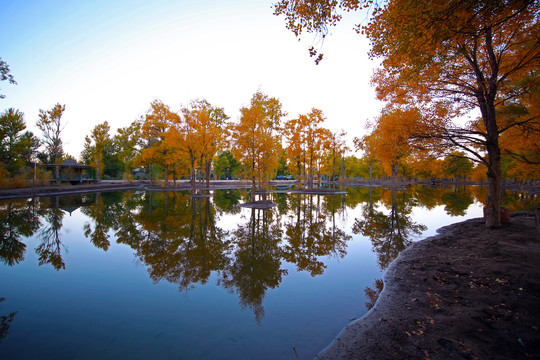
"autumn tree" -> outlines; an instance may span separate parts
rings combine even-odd
[[[301,124],[299,119],[290,119],[285,124],[282,132],[287,142],[286,153],[290,167],[289,167],[291,171],[296,178],[299,186],[301,186],[301,176],[305,167],[305,157],[303,132],[301,130]]]
[[[198,99],[191,101],[189,106],[182,109],[183,118],[180,131],[184,136],[183,146],[184,150],[188,157],[191,168],[191,176],[192,190],[195,190],[195,170],[199,170],[200,179],[202,182],[203,174],[206,179],[207,187],[209,186],[211,167],[212,162],[218,150],[223,147],[225,136],[224,128],[229,117],[225,113],[223,108],[214,107],[207,101]]]
[[[64,128],[61,121],[62,116],[65,110],[65,105],[61,105],[58,103],[50,110],[39,110],[39,119],[35,125],[42,131],[44,139],[44,143],[50,156],[54,157],[55,171],[55,178],[58,182],[59,176],[59,157],[63,154],[62,143],[60,136]]]
[[[234,145],[231,150],[236,157],[243,160],[247,172],[252,181],[252,199],[255,199],[255,194],[257,187],[264,192],[267,188],[268,177],[278,165],[277,159],[279,155],[280,139],[277,130],[280,128],[281,118],[287,114],[282,110],[282,106],[277,98],[269,97],[259,91],[254,94],[248,107],[240,108],[241,116],[238,122],[231,124],[230,128],[231,140]]]
[[[109,135],[110,127],[106,120],[104,123],[96,125],[91,132],[90,136],[87,135],[85,138],[85,142],[84,146],[89,152],[92,155],[96,169],[96,178],[98,183],[101,182],[101,175],[103,171],[103,151],[105,147],[109,144],[111,140]]]
[[[314,108],[307,114],[300,114],[297,119],[292,119],[286,122],[284,128],[284,132],[287,142],[287,150],[289,158],[292,162],[296,164],[298,175],[300,175],[300,168],[303,172],[307,177],[307,183],[309,188],[313,188],[315,173],[317,171],[324,154],[324,147],[325,141],[332,135],[329,131],[319,126],[326,120],[322,111],[318,109]]]
[[[6,81],[6,80],[11,84],[17,84],[12,74],[10,74],[10,70],[8,65],[0,56],[0,81]],[[0,95],[0,99],[6,98],[5,97],[5,95],[1,94]]]
[[[440,178],[444,175],[443,170],[443,160],[433,156],[430,155],[421,157],[421,156],[410,157],[407,159],[408,165],[416,178],[424,179]],[[464,160],[469,161],[468,158]]]
[[[325,36],[330,26],[340,21],[342,10],[353,10],[372,5],[375,9],[368,23],[356,29],[369,37],[372,48],[369,56],[382,59],[382,65],[373,78],[379,98],[391,102],[425,104],[443,103],[448,112],[446,124],[434,124],[424,136],[441,138],[448,151],[459,149],[468,153],[471,157],[487,166],[489,189],[486,204],[486,227],[500,226],[500,212],[502,188],[500,135],[515,127],[538,129],[538,117],[524,118],[516,122],[507,122],[497,116],[497,109],[511,103],[520,103],[539,83],[538,71],[540,55],[539,20],[540,2],[531,0],[469,1],[433,1],[428,3],[415,0],[392,0],[382,3],[367,1],[301,1],[281,0],[275,7],[275,14],[284,14],[287,18],[287,27],[299,35],[304,30]],[[451,119],[476,109],[481,115],[479,122],[464,125]]]
[[[394,186],[396,186],[398,171],[398,162],[404,157],[410,154],[413,149],[412,145],[410,141],[411,133],[418,127],[421,122],[421,115],[416,108],[386,108],[376,120],[374,126],[373,132],[363,138],[363,143],[365,148],[369,149],[369,153],[381,162],[383,166],[390,167]]]
[[[168,133],[174,128],[174,125],[179,123],[180,119],[179,115],[171,110],[169,106],[165,104],[160,100],[154,100],[151,104],[150,108],[145,116],[141,129],[141,137],[146,142],[146,146],[141,152],[139,159],[139,163],[144,163],[149,166],[151,181],[152,181],[151,165],[155,163],[163,165],[165,170],[164,179],[165,186],[168,186],[168,169],[171,162],[171,158],[170,154],[173,150],[174,142],[170,141],[165,141]]]
[[[507,176],[524,180],[540,178],[540,126],[527,120],[534,118],[540,118],[540,86],[531,91],[531,93],[524,97],[518,102],[511,102],[497,108],[497,116],[503,119],[505,123],[527,122],[529,126],[513,127],[501,134],[500,142],[502,159],[508,162],[506,174]]]

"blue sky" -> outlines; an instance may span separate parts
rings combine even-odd
[[[375,64],[367,58],[368,42],[351,29],[362,15],[352,14],[332,32],[323,45],[324,60],[317,66],[307,52],[313,41],[312,35],[306,35],[299,41],[285,26],[284,18],[273,16],[272,1],[92,1],[0,1],[1,23],[0,57],[8,63],[18,85],[0,82],[0,91],[7,98],[0,100],[0,111],[13,106],[24,112],[28,128],[40,135],[34,125],[40,109],[50,109],[57,103],[65,104],[63,140],[65,151],[78,158],[85,137],[94,126],[107,120],[114,134],[117,128],[126,126],[146,112],[154,99],[161,99],[175,111],[195,98],[204,98],[216,106],[223,107],[232,120],[238,119],[240,107],[248,104],[253,93],[259,89],[270,96],[279,98],[291,119],[316,107],[322,110],[328,119],[324,126],[336,131],[346,129],[350,140],[365,133],[365,122],[379,114],[381,106],[376,100],[369,82]]]

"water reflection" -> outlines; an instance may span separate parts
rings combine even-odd
[[[122,199],[106,200],[107,193],[93,195],[95,200],[81,211],[93,220],[84,224],[84,233],[94,245],[105,250],[109,247],[109,230],[114,229],[118,243],[129,245],[141,262],[148,266],[149,277],[156,283],[162,280],[177,284],[180,291],[186,291],[198,284],[206,284],[214,272],[218,285],[237,295],[241,306],[252,310],[258,322],[264,317],[263,300],[268,289],[278,287],[287,272],[281,265],[283,260],[296,265],[299,271],[307,271],[313,276],[323,274],[325,266],[323,257],[330,256],[344,257],[346,253],[346,244],[352,237],[335,226],[335,217],[343,207],[336,196],[295,195],[275,194],[272,200],[278,202],[278,207],[268,210],[246,210],[249,214],[244,214],[245,222],[239,221],[235,230],[226,231],[217,225],[219,215],[239,214],[241,210],[237,205],[245,194],[237,190],[215,191],[214,197],[191,197],[188,193],[176,192],[123,193]]]
[[[237,205],[250,196],[244,191],[235,189],[214,191],[211,197],[192,197],[186,192],[106,192],[74,196],[0,202],[0,259],[5,265],[14,266],[24,259],[27,245],[23,239],[34,235],[38,243],[36,249],[39,265],[48,264],[58,271],[66,268],[65,257],[66,248],[62,242],[62,227],[65,219],[77,209],[89,219],[83,225],[83,234],[95,247],[107,251],[113,241],[130,247],[139,261],[147,267],[149,277],[156,283],[164,280],[178,286],[179,291],[189,291],[199,284],[205,284],[211,281],[237,296],[241,307],[252,311],[258,323],[264,318],[264,300],[268,289],[277,288],[288,274],[287,264],[314,277],[323,274],[330,258],[345,258],[351,234],[360,234],[369,240],[376,255],[378,267],[383,270],[417,237],[426,230],[426,226],[415,221],[412,208],[421,207],[429,210],[441,205],[450,216],[463,215],[471,204],[485,196],[484,188],[446,187],[425,187],[411,188],[406,191],[368,187],[347,189],[347,195],[311,195],[278,193],[269,195],[278,206],[268,210],[242,209]],[[538,197],[508,192],[503,198],[512,211],[538,206]],[[373,305],[382,288],[382,280],[377,280],[373,286],[365,289],[369,307]],[[353,208],[355,220],[352,228],[341,228],[335,224],[348,217]],[[224,229],[221,217],[232,218],[235,224]]]
[[[288,215],[285,226],[285,243],[283,247],[283,256],[285,260],[296,265],[299,271],[308,271],[312,276],[321,275],[326,267],[321,259],[326,256],[333,255],[342,258],[346,255],[346,243],[353,237],[335,226],[336,206],[336,196],[328,196],[330,203],[323,207],[320,203],[322,196],[297,194],[293,199],[293,211]]]
[[[147,265],[150,278],[156,283],[162,280],[178,284],[180,291],[188,290],[198,283],[203,284],[207,283],[212,272],[223,270],[227,261],[227,256],[230,252],[230,240],[226,239],[227,232],[216,226],[215,208],[211,203],[211,199],[206,197],[200,198],[190,197],[187,193],[169,192],[144,194],[149,198],[139,195],[137,202],[133,194],[126,194],[125,211],[119,218],[116,234],[118,238],[117,242],[126,244],[133,248],[141,261]]]
[[[102,193],[98,192],[96,193],[88,194],[88,202],[87,206],[81,208],[81,212],[93,220],[92,223],[86,222],[83,227],[85,236],[90,239],[91,243],[98,248],[107,251],[110,246],[110,236],[109,231],[117,227],[117,223],[118,215],[126,210],[124,207],[122,193],[118,192],[108,192]]]
[[[384,283],[382,279],[376,279],[374,282],[373,287],[367,287],[364,289],[365,295],[368,301],[365,303],[366,309],[371,310],[374,306],[378,299],[380,294],[382,291],[384,287]]]
[[[371,240],[373,251],[377,254],[378,264],[381,270],[385,270],[388,266],[399,254],[402,251],[410,245],[413,239],[427,229],[426,226],[415,222],[412,218],[412,208],[416,203],[415,198],[411,196],[411,192],[392,190],[384,192],[381,200],[387,209],[389,209],[388,214],[383,210],[376,210],[371,199],[363,208],[362,217],[356,218],[353,227],[353,232],[357,234],[361,234],[367,237]]]
[[[46,206],[42,212],[42,217],[45,221],[44,226],[40,229],[38,234],[41,241],[41,244],[35,249],[39,259],[39,265],[50,264],[57,270],[65,269],[65,263],[62,257],[62,249],[66,250],[60,239],[60,232],[62,227],[62,223],[64,215],[64,211],[60,207],[60,197],[55,197],[52,206]]]
[[[9,329],[14,318],[17,313],[17,311],[13,312],[11,312],[7,315],[1,315],[0,318],[0,342],[1,344],[3,338],[5,338],[8,334]],[[6,299],[2,297],[1,299],[0,297],[0,303],[4,302]]]
[[[21,238],[31,236],[41,226],[38,218],[27,200],[16,200],[14,201],[4,202],[0,208],[0,258],[4,264],[12,266],[24,260],[24,254],[26,250],[26,245],[21,240]]]
[[[283,275],[287,275],[287,270],[281,268],[281,251],[280,247],[282,230],[274,218],[276,213],[269,209],[250,209],[250,216],[247,223],[239,224],[232,234],[232,240],[235,245],[234,255],[228,262],[218,283],[229,291],[237,294],[242,308],[251,308],[258,323],[264,316],[263,302],[267,289],[277,287],[281,283]]]

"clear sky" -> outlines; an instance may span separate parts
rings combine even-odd
[[[156,0],[54,1],[0,0],[0,57],[7,62],[18,85],[11,85],[6,81],[0,82],[0,92],[7,97],[0,100],[0,111],[13,106],[24,112],[28,128],[37,135],[41,135],[35,126],[40,109],[50,110],[56,103],[67,105],[63,120],[66,126],[62,135],[65,151],[78,158],[83,147],[84,138],[94,126],[107,120],[114,135],[117,128],[126,126],[147,112],[153,99],[160,99],[175,111],[192,99],[205,98],[214,106],[223,107],[232,120],[237,120],[241,106],[248,105],[252,95],[259,89],[268,95],[279,98],[290,118],[309,112],[313,106],[321,109],[328,118],[324,126],[334,131],[346,130],[348,139],[365,134],[365,122],[377,116],[381,108],[369,83],[375,64],[367,58],[368,41],[353,31],[353,24],[361,20],[361,14],[352,14],[332,32],[323,45],[324,60],[317,66],[307,51],[314,38],[307,33],[300,42],[285,26],[284,18],[273,15],[272,0],[213,1],[209,0],[178,1]]]

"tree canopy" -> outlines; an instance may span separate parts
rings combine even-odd
[[[39,119],[36,124],[36,125],[42,132],[44,139],[43,141],[50,156],[54,157],[55,171],[55,179],[59,179],[59,157],[63,154],[62,141],[60,135],[64,128],[61,121],[61,118],[65,110],[65,105],[61,105],[58,103],[50,110],[39,110]]]

